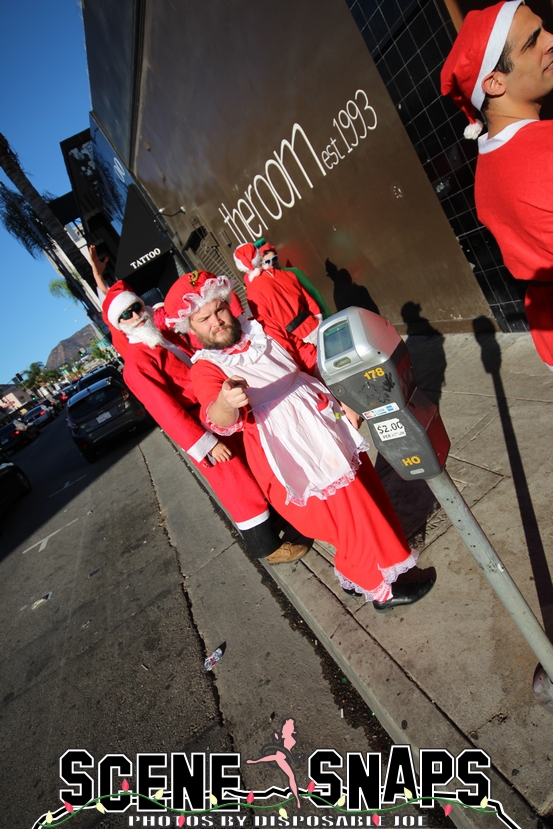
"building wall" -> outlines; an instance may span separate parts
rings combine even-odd
[[[10,389],[4,391],[0,400],[0,404],[2,408],[11,411],[17,410],[22,405],[32,400],[31,395],[26,390],[13,387]]]
[[[282,261],[304,269],[333,308],[334,283],[326,273],[333,272],[339,287],[350,279],[367,291],[385,316],[401,325],[403,305],[413,302],[441,330],[470,330],[472,319],[490,310],[347,5],[335,0],[318,0],[316,4],[291,0],[195,4],[179,0],[149,0],[141,4],[144,13],[140,60],[134,63],[136,134],[129,161],[130,171],[156,205],[172,212],[185,205],[188,213],[168,220],[183,241],[199,226],[209,234],[223,261],[231,265],[230,251],[239,241],[262,236],[278,246]],[[92,100],[95,108],[95,84],[101,82],[91,74]],[[103,125],[115,147],[118,138]],[[119,117],[116,95],[110,103]],[[117,126],[121,136],[134,132]],[[101,106],[107,106],[104,88]]]

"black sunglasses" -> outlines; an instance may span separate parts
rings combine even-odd
[[[142,311],[143,307],[142,303],[137,301],[120,315],[119,319],[127,321],[131,319],[134,313],[138,314]]]

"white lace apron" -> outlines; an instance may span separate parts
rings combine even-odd
[[[287,491],[286,503],[304,506],[308,498],[314,496],[325,499],[353,481],[360,463],[359,454],[369,448],[367,443],[342,414],[340,407],[327,388],[314,378],[300,371],[292,359],[280,345],[265,335],[258,322],[251,320],[242,323],[244,334],[238,346],[220,351],[204,349],[192,356],[192,362],[203,359],[213,362],[229,377],[235,375],[244,378],[248,384],[247,392],[263,449],[274,474]],[[239,424],[223,430],[210,422],[209,427],[220,434],[231,433],[239,429]],[[246,349],[238,350],[248,344]]]

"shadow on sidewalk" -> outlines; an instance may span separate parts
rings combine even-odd
[[[445,383],[445,372],[447,365],[444,346],[444,335],[430,324],[429,320],[421,316],[421,305],[412,301],[408,301],[401,307],[401,315],[406,325],[407,338],[406,343],[412,362],[416,382],[421,391],[439,407],[442,387]]]
[[[480,344],[482,361],[485,369],[492,377],[513,480],[541,612],[545,631],[549,639],[553,641],[553,583],[546,558],[543,544],[524,469],[500,373],[501,363],[501,351],[495,337],[495,330],[490,320],[484,316],[473,320],[473,328],[476,340]]]

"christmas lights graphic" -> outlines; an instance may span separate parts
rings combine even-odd
[[[295,801],[294,794],[274,804],[268,805],[255,804],[256,793],[261,798],[273,795],[279,790],[271,789],[259,792],[233,792],[241,798],[233,803],[226,803],[219,807],[216,796],[209,794],[210,808],[198,811],[180,811],[164,806],[164,813],[176,816],[176,826],[185,826],[188,817],[197,817],[208,813],[212,814],[220,810],[228,811],[230,807],[237,807],[244,801],[249,808],[257,810],[274,810],[278,808],[278,815],[286,821],[289,816],[284,806]],[[53,829],[64,824],[84,809],[95,808],[103,814],[107,813],[101,799],[125,795],[134,798],[138,798],[158,806],[165,795],[170,794],[160,790],[151,798],[139,793],[131,791],[128,783],[125,779],[119,792],[106,795],[93,800],[75,810],[70,803],[64,802],[63,807],[54,812],[49,811],[33,825],[33,829],[40,827]],[[316,784],[312,780],[306,790],[299,790],[299,797],[309,799],[327,807],[331,807],[337,814],[369,816],[371,820],[367,825],[381,826],[381,817],[398,811],[409,805],[419,804],[428,798],[414,797],[408,789],[404,790],[405,802],[373,812],[368,810],[357,810],[353,811],[341,808],[346,803],[346,795],[342,796],[334,805],[322,798],[312,794]],[[509,829],[520,829],[519,825],[506,815],[500,802],[483,798],[478,807],[468,806],[462,803],[452,795],[436,796],[432,799],[442,804],[445,817],[451,813],[453,805],[460,805],[469,810],[486,814],[495,814]],[[288,825],[280,821],[279,826]],[[326,826],[333,825],[327,821]]]
[[[243,810],[253,815],[254,827],[297,827],[305,820],[301,815],[302,802],[308,801],[317,809],[327,810],[321,817],[311,814],[305,819],[308,826],[334,827],[351,826],[425,826],[430,809],[438,805],[447,817],[455,806],[495,817],[510,829],[521,829],[504,810],[501,802],[491,797],[491,782],[483,770],[491,767],[491,759],[481,749],[466,749],[455,758],[447,749],[420,749],[418,783],[410,745],[392,745],[384,779],[381,753],[348,752],[346,760],[334,749],[316,749],[307,760],[308,785],[304,788],[297,784],[296,775],[302,759],[291,752],[296,744],[294,719],[288,718],[279,733],[274,732],[273,741],[262,748],[259,757],[246,760],[247,765],[261,763],[274,764],[287,779],[286,787],[275,786],[262,790],[242,788],[239,753],[171,753],[169,767],[166,754],[146,753],[136,755],[136,786],[134,791],[127,778],[133,776],[133,763],[123,754],[106,754],[97,764],[98,787],[95,795],[95,782],[88,770],[95,768],[95,759],[85,750],[68,750],[60,759],[60,778],[69,787],[60,790],[61,807],[47,810],[33,825],[32,829],[56,829],[70,822],[85,810],[94,809],[105,815],[122,815],[133,806],[135,811],[127,816],[127,825],[196,826],[242,826],[245,819],[236,814]],[[421,811],[419,816],[397,814],[407,807],[417,805]],[[438,786],[448,786],[454,778],[462,785],[453,791],[436,790]],[[112,782],[115,772],[122,779],[118,787]],[[345,768],[346,781],[335,770]],[[289,807],[295,808],[297,813],[289,816]],[[208,767],[210,775],[209,787],[206,772]]]

